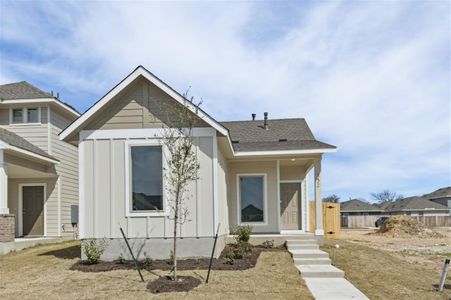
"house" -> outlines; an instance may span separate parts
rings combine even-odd
[[[377,219],[385,215],[384,209],[359,199],[353,199],[340,203],[341,227],[346,228],[360,228],[373,227]]]
[[[445,187],[437,190],[428,194],[423,195],[422,198],[441,204],[448,207],[451,211],[451,187]]]
[[[316,215],[315,237],[322,239],[324,232],[322,227],[321,162],[323,154],[336,151],[336,147],[316,140],[304,119],[269,119],[266,113],[264,120],[253,119],[244,121],[219,122],[204,111],[196,108],[180,94],[143,67],[139,66],[60,134],[60,139],[79,146],[80,198],[80,239],[106,239],[108,244],[102,257],[105,261],[128,255],[119,228],[123,228],[138,257],[150,256],[157,259],[169,257],[172,241],[172,223],[165,193],[166,188],[163,175],[165,150],[162,145],[162,130],[174,116],[171,109],[185,109],[196,115],[198,122],[193,131],[193,138],[200,167],[200,178],[190,185],[187,206],[190,212],[190,221],[181,226],[178,247],[179,257],[198,257],[211,255],[214,235],[219,227],[219,236],[216,257],[225,245],[230,226],[252,224],[254,234],[272,234],[301,233],[310,231],[306,174],[314,168]]]
[[[401,199],[393,202],[388,205],[385,210],[387,214],[394,215],[424,216],[450,216],[450,209],[446,206],[436,202],[428,200],[422,197],[414,196]]]
[[[71,123],[79,117],[79,113],[73,108],[52,95],[37,88],[26,82],[9,83],[0,86],[0,243],[10,243],[8,248],[14,247],[14,237],[72,237],[74,230],[72,224],[75,220],[70,217],[77,210],[78,200],[78,147],[59,139],[58,134]]]

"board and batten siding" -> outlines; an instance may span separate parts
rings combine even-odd
[[[49,116],[51,128],[50,131],[51,141],[49,153],[58,159],[60,163],[56,165],[56,169],[59,176],[57,186],[60,192],[59,204],[56,209],[60,215],[60,226],[58,234],[62,236],[73,236],[73,230],[71,222],[71,205],[78,205],[79,199],[78,163],[78,147],[64,141],[60,141],[58,134],[73,121],[73,117],[68,115],[59,109],[54,108],[50,108],[49,112]]]
[[[110,139],[86,139],[79,142],[80,157],[82,157],[80,175],[82,195],[81,196],[80,213],[83,217],[81,223],[80,238],[121,238],[120,225],[130,238],[171,238],[173,230],[173,221],[167,216],[126,216],[126,167],[125,152],[127,148],[125,137]],[[190,214],[189,221],[182,225],[180,229],[181,236],[186,238],[209,237],[214,235],[213,179],[213,136],[200,136],[194,138],[194,144],[200,166],[199,180],[190,184],[187,204]]]

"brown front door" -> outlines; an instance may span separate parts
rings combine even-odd
[[[281,205],[281,213],[282,223],[281,230],[296,230],[300,229],[300,183],[281,183],[280,187]]]
[[[22,186],[22,202],[23,212],[22,210],[23,218],[23,236],[40,236],[44,235],[44,186]]]

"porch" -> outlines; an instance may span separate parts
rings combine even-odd
[[[33,237],[41,237],[48,236],[48,226],[50,217],[47,216],[50,210],[48,206],[49,197],[57,186],[58,177],[55,169],[55,165],[58,161],[39,148],[36,147],[13,133],[3,130],[8,133],[0,135],[0,211],[2,230],[0,230],[0,243],[15,243],[15,237],[20,237],[24,236]],[[55,209],[54,216],[57,217],[57,210]]]
[[[258,241],[273,240],[277,243],[282,243],[291,237],[314,236],[318,239],[322,239],[324,235],[323,224],[323,210],[321,188],[321,154],[310,154],[306,155],[298,155],[235,159],[228,162],[229,180],[228,188],[229,210],[229,225],[249,225],[253,227],[252,241]],[[310,193],[313,189],[314,211],[310,210]],[[314,214],[314,222],[310,225],[310,214]],[[309,183],[309,178],[313,177],[313,182]]]

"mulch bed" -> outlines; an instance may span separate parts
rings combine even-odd
[[[233,265],[225,264],[224,260],[229,251],[229,246],[226,246],[218,259],[213,259],[212,266],[212,270],[245,270],[255,267],[258,258],[261,252],[266,251],[285,251],[284,247],[265,248],[261,246],[254,246],[251,252],[246,252],[242,259],[236,259]],[[92,265],[84,261],[80,261],[71,266],[71,270],[86,272],[103,272],[115,270],[124,270],[135,269],[134,261],[101,261],[96,264]],[[208,269],[209,262],[209,258],[202,258],[198,259],[179,259],[177,262],[177,268],[179,271],[184,270],[204,270]],[[168,260],[154,260],[150,262],[139,261],[140,268],[144,270],[165,270],[170,271],[172,267],[172,264],[168,263]]]
[[[147,286],[148,290],[153,293],[177,292],[184,292],[189,291],[197,286],[201,283],[200,279],[190,276],[178,276],[178,280],[176,281],[171,280],[168,276],[162,276],[155,280],[150,282]]]

